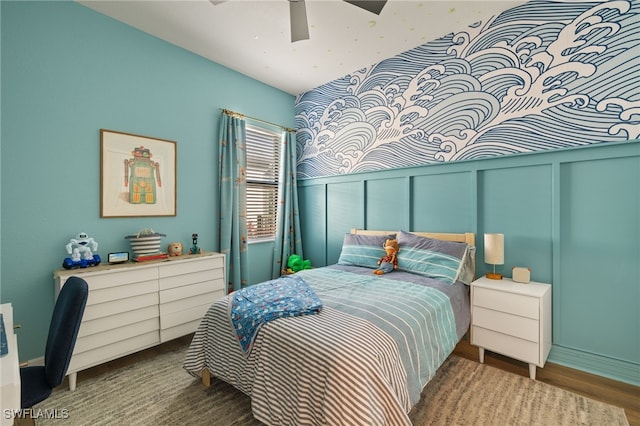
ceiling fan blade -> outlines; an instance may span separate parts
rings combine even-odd
[[[290,8],[291,41],[294,42],[301,40],[305,40],[309,39],[309,34],[305,1],[303,0],[289,0]]]
[[[368,11],[377,15],[379,15],[386,4],[387,0],[343,0],[346,2]]]

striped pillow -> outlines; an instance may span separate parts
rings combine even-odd
[[[394,234],[377,236],[353,234],[347,233],[344,237],[341,253],[338,262],[339,265],[359,266],[373,269],[378,268],[378,261],[382,257],[386,255],[383,245],[387,239],[396,239]]]
[[[458,279],[463,268],[463,260],[467,252],[468,245],[464,243],[444,241],[420,236],[406,232],[401,231],[398,237],[400,249],[398,253],[398,270],[401,270],[437,279],[448,284],[453,284]]]

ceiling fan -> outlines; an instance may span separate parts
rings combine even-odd
[[[290,8],[291,42],[309,39],[309,34],[306,10],[305,0],[288,0]],[[379,15],[386,4],[387,0],[342,0],[345,2],[351,4],[375,14]],[[209,0],[212,4],[217,5],[225,2],[229,0]]]

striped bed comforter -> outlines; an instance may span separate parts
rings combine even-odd
[[[298,273],[313,289],[323,303],[322,313],[318,314],[278,319],[264,325],[255,339],[252,351],[247,355],[241,350],[228,315],[228,297],[222,298],[211,306],[195,334],[184,361],[184,369],[198,378],[206,367],[214,376],[231,384],[251,397],[254,417],[269,425],[348,424],[359,425],[411,425],[407,413],[419,400],[422,389],[451,352],[468,327],[469,317],[468,290],[463,284],[457,283],[451,286],[409,273],[395,272],[380,277],[371,274],[371,269],[335,266],[302,271]]]

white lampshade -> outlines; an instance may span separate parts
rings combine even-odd
[[[504,265],[504,234],[490,233],[484,235],[484,255],[485,263],[495,265]]]

